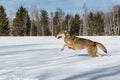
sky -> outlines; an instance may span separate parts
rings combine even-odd
[[[44,9],[48,11],[48,13],[55,12],[57,8],[61,8],[65,13],[75,14],[76,13],[83,14],[83,5],[85,2],[88,11],[103,11],[105,12],[112,8],[112,6],[118,4],[120,5],[120,0],[0,0],[0,5],[3,5],[5,8],[5,10],[8,16],[10,17],[15,16],[15,14],[20,6],[23,5],[23,7],[24,7],[29,11],[33,8]]]

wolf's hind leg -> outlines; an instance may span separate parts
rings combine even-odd
[[[87,49],[90,57],[95,57],[96,50],[97,50],[96,46],[89,46]]]
[[[70,49],[75,50],[74,47],[67,47]]]
[[[96,51],[96,55],[99,57],[102,57],[102,55],[97,52]]]

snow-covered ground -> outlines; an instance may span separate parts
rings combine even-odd
[[[0,80],[120,80],[120,37],[116,36],[107,37],[107,36],[102,37],[98,37],[94,36],[95,37],[83,37],[85,38],[100,42],[103,44],[104,44],[108,51],[108,54],[111,54],[111,56],[106,55],[103,51],[99,50],[99,54],[100,53],[104,55],[103,57],[90,58],[88,55],[86,50],[78,50],[76,51],[70,50],[67,48],[66,47],[64,51],[60,51],[60,50],[63,45],[64,41],[61,39],[57,39],[54,37],[0,37]]]

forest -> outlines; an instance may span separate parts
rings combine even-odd
[[[0,5],[0,36],[54,36],[58,34],[58,32],[64,29],[65,29],[71,32],[71,34],[78,36],[119,36],[120,34],[120,5],[114,5],[108,12],[98,11],[88,11],[86,5],[83,5],[83,9],[84,13],[82,14],[78,14],[80,13],[73,14],[65,13],[62,9],[58,8],[57,8],[55,12],[48,13],[47,10],[34,8],[29,11],[23,6],[20,6],[18,10],[17,9],[16,14],[14,18],[8,17],[7,18],[7,14],[3,5]]]

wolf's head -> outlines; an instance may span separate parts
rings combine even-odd
[[[70,36],[70,32],[66,30],[61,30],[63,31],[60,31],[56,37],[59,39],[61,39],[59,38],[65,39],[66,36]]]

